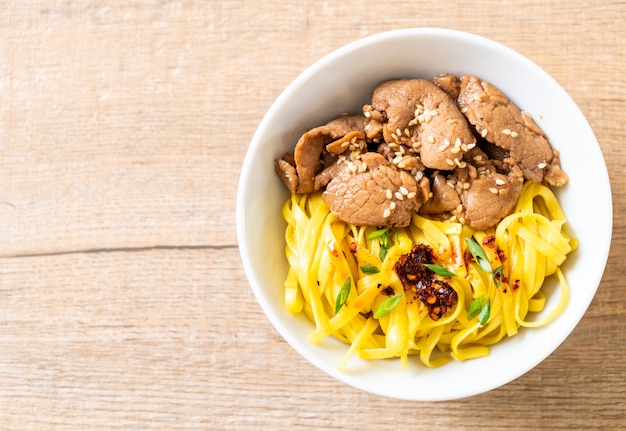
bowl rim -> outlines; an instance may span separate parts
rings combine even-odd
[[[261,138],[267,125],[283,103],[290,98],[297,89],[329,64],[348,53],[374,43],[399,37],[420,37],[429,36],[449,38],[462,38],[469,42],[485,45],[490,49],[500,51],[509,56],[513,56],[539,74],[553,82],[562,92],[563,96],[580,111],[575,102],[550,75],[533,62],[516,51],[498,42],[479,35],[458,30],[436,27],[418,27],[392,30],[374,34],[353,41],[333,50],[310,65],[293,80],[289,84],[274,101],[260,122],[251,140],[241,169],[236,202],[236,220],[238,241],[243,267],[252,290],[260,306],[276,330],[302,357],[322,371],[342,382],[363,391],[392,398],[417,401],[437,401],[463,398],[483,393],[504,385],[522,376],[552,354],[573,331],[580,321],[588,308],[598,288],[605,270],[610,250],[613,223],[612,198],[606,163],[602,157],[603,171],[601,180],[605,183],[608,201],[604,222],[611,226],[607,231],[608,238],[602,238],[607,246],[598,252],[603,265],[593,281],[593,293],[585,298],[586,302],[579,313],[572,318],[567,330],[562,332],[560,338],[550,342],[550,347],[533,362],[493,384],[462,390],[443,396],[424,397],[395,393],[391,390],[374,391],[359,382],[358,378],[327,367],[321,359],[311,357],[310,352],[286,330],[282,321],[273,311],[268,299],[264,295],[257,276],[252,269],[251,258],[246,244],[245,219],[245,188],[249,180],[248,173],[253,162],[251,155],[261,143]],[[601,150],[588,122],[580,113],[593,138],[589,145],[595,144]]]

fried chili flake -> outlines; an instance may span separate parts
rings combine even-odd
[[[416,297],[428,308],[431,319],[438,320],[452,309],[456,304],[458,300],[458,296],[452,287],[445,281],[435,277],[435,273],[423,264],[433,264],[434,258],[432,249],[428,245],[419,244],[414,246],[410,253],[401,256],[395,264],[394,269],[402,282],[405,292],[410,292]]]

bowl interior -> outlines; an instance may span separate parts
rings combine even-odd
[[[301,74],[279,97],[266,114],[252,140],[242,168],[237,200],[237,228],[242,262],[252,288],[262,308],[281,335],[305,358],[325,372],[352,386],[368,392],[401,399],[433,401],[460,398],[490,390],[521,376],[553,352],[576,326],[590,303],[601,280],[609,250],[612,228],[612,202],[607,170],[597,141],[589,125],[576,105],[560,85],[535,64],[510,49],[484,38],[452,30],[426,28],[401,30],[376,35],[352,43],[326,56]],[[320,125],[342,113],[359,113],[378,83],[395,78],[431,78],[441,73],[472,74],[490,82],[500,89],[523,110],[527,111],[548,136],[553,147],[560,151],[562,166],[570,177],[570,183],[556,192],[569,220],[570,231],[579,241],[579,249],[570,255],[564,267],[571,290],[571,300],[565,312],[550,325],[537,329],[522,329],[519,334],[493,347],[490,356],[464,362],[453,362],[438,369],[429,369],[413,361],[406,372],[401,369],[399,360],[364,361],[353,355],[343,372],[335,369],[347,346],[330,338],[319,345],[310,345],[306,338],[313,325],[302,315],[292,315],[284,309],[282,286],[287,269],[284,254],[284,223],[280,210],[289,194],[274,172],[274,159],[292,151],[299,136],[308,129]],[[556,302],[558,291],[552,283],[546,287],[553,290],[547,309]]]

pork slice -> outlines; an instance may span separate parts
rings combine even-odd
[[[433,169],[452,170],[462,158],[464,152],[476,145],[476,140],[465,119],[450,96],[435,84],[423,79],[411,79],[385,82],[376,87],[372,96],[372,107],[376,110],[382,112],[387,120],[383,128],[383,136],[387,142],[402,143],[419,151],[421,160],[425,167]]]
[[[295,166],[291,164],[285,159],[276,159],[276,172],[279,176],[279,177],[292,194],[294,194],[297,192],[298,184],[298,178]]]
[[[460,197],[456,190],[448,185],[446,178],[440,172],[435,172],[431,178],[431,185],[432,197],[421,206],[419,212],[423,214],[440,214],[449,212],[457,209],[461,201]]]
[[[322,196],[332,213],[345,222],[363,226],[406,226],[410,223],[413,212],[418,210],[421,205],[426,199],[423,188],[413,176],[404,171],[399,171],[393,168],[385,161],[375,165],[374,169],[353,173],[349,169],[336,176],[328,183]]]
[[[469,176],[465,179],[470,187],[463,190],[460,195],[463,208],[463,217],[467,225],[477,230],[485,230],[495,225],[513,210],[521,194],[524,177],[522,171],[512,159],[505,159],[504,163],[509,171],[505,173],[490,171],[483,175],[478,175],[476,179]]]
[[[460,93],[457,100],[459,106],[465,114],[469,122],[475,127],[477,132],[488,141],[505,150],[520,167],[526,179],[531,181],[540,182],[544,180],[546,169],[551,163],[554,157],[552,149],[544,134],[527,113],[523,112],[514,104],[499,90],[489,83],[472,76],[462,76]],[[548,183],[552,177],[547,177]]]
[[[327,145],[335,141],[344,137],[352,132],[359,132],[363,135],[366,122],[365,117],[359,116],[343,115],[333,120],[322,126],[313,129],[303,134],[296,145],[294,153],[295,165],[298,178],[297,193],[309,193],[315,191],[315,175],[321,171],[325,166],[321,161]]]
[[[433,79],[433,83],[437,85],[455,100],[457,99],[460,92],[460,83],[456,75],[452,74],[441,74]]]
[[[464,117],[450,96],[438,86],[427,80],[416,79],[389,81],[380,84],[373,92],[371,110],[380,113],[379,117],[384,118],[383,135],[385,141],[405,145],[419,150],[421,161],[426,168],[446,170],[451,170],[461,161],[464,152],[476,145],[476,141]]]

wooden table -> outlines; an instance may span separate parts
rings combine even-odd
[[[60,1],[0,0],[0,369],[0,430],[221,429],[225,430],[370,430],[405,429],[415,430],[626,429],[626,265],[626,203],[624,167],[626,160],[626,3],[622,1],[500,1],[468,2],[267,0],[263,1]],[[334,381],[303,360],[276,332],[257,304],[241,267],[235,229],[235,198],[240,168],[251,137],[266,110],[287,84],[314,61],[351,40],[388,30],[416,26],[448,27],[486,36],[521,52],[549,72],[578,103],[596,133],[612,177],[615,218],[613,244],[604,278],[591,307],[571,336],[540,366],[506,386],[469,399],[437,403],[402,402],[366,394]]]

